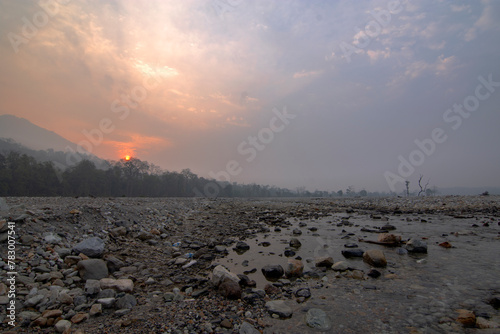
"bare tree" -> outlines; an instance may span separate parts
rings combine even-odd
[[[430,179],[429,178],[427,182],[422,188],[421,180],[422,182],[423,176],[424,175],[420,175],[418,182],[418,183],[420,190],[421,191],[419,191],[417,196],[420,196],[421,193],[426,193],[427,188],[429,184]]]
[[[406,180],[405,182],[406,188],[406,192],[408,198],[410,196],[409,191],[409,187],[410,181]]]

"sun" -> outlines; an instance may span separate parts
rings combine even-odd
[[[131,158],[131,156],[129,155],[127,155],[123,158],[127,161],[129,161]]]

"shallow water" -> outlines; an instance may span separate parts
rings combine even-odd
[[[370,267],[359,258],[345,259],[341,253],[347,243],[357,243],[362,250],[382,249],[388,261],[388,268],[378,269],[383,275],[377,279],[367,278],[360,280],[345,277],[331,270],[327,271],[328,282],[310,279],[299,285],[311,287],[312,297],[302,304],[289,300],[294,309],[293,318],[286,320],[271,319],[273,326],[267,331],[278,333],[303,333],[312,331],[304,322],[305,311],[314,306],[326,311],[333,323],[331,333],[356,333],[362,331],[381,333],[405,333],[416,327],[424,333],[459,332],[465,330],[451,321],[456,315],[455,309],[466,308],[488,316],[499,316],[499,312],[484,302],[496,291],[500,293],[500,233],[499,218],[481,215],[476,218],[458,219],[449,216],[427,215],[401,215],[387,216],[388,220],[372,219],[369,215],[342,213],[319,219],[306,220],[290,219],[291,226],[282,228],[282,232],[274,232],[274,226],[270,226],[271,232],[244,241],[250,245],[250,250],[240,255],[233,251],[217,262],[226,266],[233,272],[239,274],[255,268],[257,272],[247,275],[257,282],[258,288],[263,288],[268,283],[260,271],[265,264],[279,264],[285,266],[288,258],[283,255],[284,249],[291,249],[288,244],[291,238],[297,237],[303,244],[291,258],[299,256],[303,259],[306,271],[314,267],[314,258],[320,256],[332,256],[335,262],[346,261],[350,268],[360,269],[367,273]],[[427,238],[428,254],[409,255],[399,255],[394,248],[360,242],[358,238],[377,241],[378,233],[361,232],[362,227],[375,229],[389,223],[397,228],[390,233],[400,234],[405,241],[411,238]],[[455,247],[446,249],[437,245],[445,240]],[[293,235],[292,231],[299,228],[303,235]],[[336,226],[347,219],[349,225]],[[267,248],[262,245],[263,241],[271,242]],[[386,274],[395,274],[395,278],[386,278]],[[318,231],[309,231],[310,227],[316,227]],[[248,266],[241,265],[246,259]],[[293,292],[299,287],[291,286]],[[487,221],[490,227],[482,226]],[[299,227],[301,222],[308,226]]]

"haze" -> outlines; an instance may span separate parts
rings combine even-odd
[[[168,170],[190,169],[202,177],[218,176],[234,182],[268,184],[291,188],[304,186],[311,190],[338,190],[353,186],[355,190],[386,191],[404,189],[403,178],[415,184],[421,174],[437,187],[467,186],[499,186],[500,155],[497,147],[500,140],[500,1],[244,1],[234,0],[184,1],[18,1],[0,0],[0,114],[12,114],[54,131],[100,157],[115,160],[128,155],[152,162]],[[387,175],[399,178],[390,185]]]

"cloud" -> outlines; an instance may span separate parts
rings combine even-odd
[[[304,78],[305,77],[316,76],[322,73],[322,71],[310,71],[302,70],[302,71],[294,73],[293,76],[294,79]]]

